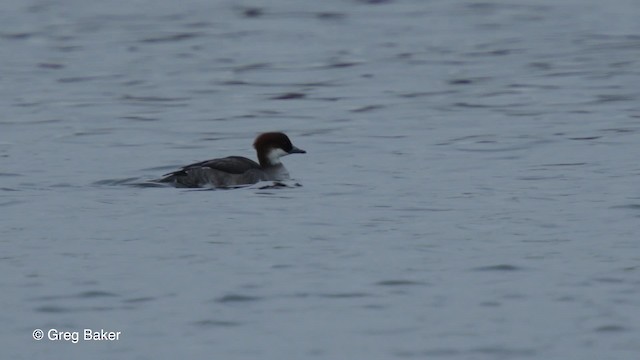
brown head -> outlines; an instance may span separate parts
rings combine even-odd
[[[268,132],[260,135],[256,138],[253,145],[257,152],[257,155],[261,166],[264,167],[272,166],[280,164],[280,157],[296,153],[305,153],[307,152],[294,146],[286,134],[279,132]]]

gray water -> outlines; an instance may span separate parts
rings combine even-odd
[[[5,359],[521,359],[640,359],[640,163],[640,5],[634,0],[486,1],[361,0],[240,2],[207,0],[171,1],[4,0],[0,13],[0,228],[0,346]],[[250,145],[258,132],[284,130],[308,154],[285,157],[284,163],[301,187],[204,191],[138,185],[190,162],[228,155],[255,157]],[[122,332],[117,341],[49,341],[48,330],[81,332],[85,329]],[[34,328],[46,332],[42,341],[32,339]]]

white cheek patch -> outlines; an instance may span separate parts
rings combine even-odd
[[[267,157],[271,164],[274,165],[280,164],[280,162],[279,158],[283,156],[288,155],[288,153],[282,149],[278,148],[274,148],[269,151]]]

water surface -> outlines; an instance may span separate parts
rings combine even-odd
[[[0,161],[2,349],[8,358],[104,358],[349,359],[628,359],[640,356],[640,324],[638,154],[640,122],[640,8],[632,1],[382,1],[330,1],[317,3],[281,0],[252,4],[227,1],[113,1],[98,3],[69,1],[7,1],[1,14]],[[194,161],[229,155],[254,156],[250,143],[258,132],[284,130],[308,154],[282,159],[300,187],[219,191],[133,186]],[[36,341],[30,336],[35,328],[78,332],[85,328],[123,332],[119,341]]]

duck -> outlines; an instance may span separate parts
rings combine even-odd
[[[166,174],[154,182],[169,184],[181,188],[230,188],[251,185],[263,181],[282,181],[291,179],[289,173],[280,160],[282,157],[292,154],[305,154],[306,151],[294,146],[288,136],[281,132],[266,132],[257,136],[253,144],[257,154],[258,162],[242,156],[230,156],[202,161],[184,166],[177,170]]]

